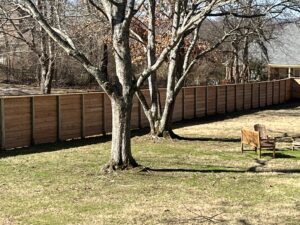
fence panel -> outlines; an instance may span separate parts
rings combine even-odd
[[[267,85],[267,106],[269,106],[273,104],[273,82],[268,82]]]
[[[259,107],[259,84],[257,83],[253,83],[252,86],[252,108],[256,109],[257,108]]]
[[[252,88],[251,84],[245,84],[244,87],[244,109],[247,110],[251,109],[251,105],[252,93]]]
[[[237,84],[236,87],[236,110],[239,111],[243,110],[244,104],[244,85],[242,84]]]
[[[227,111],[228,113],[233,112],[237,109],[235,107],[236,103],[236,98],[235,89],[235,85],[228,85],[227,88]]]
[[[58,124],[57,101],[57,96],[36,96],[31,98],[35,99],[34,100],[34,120],[33,139],[35,144],[48,143],[52,143],[57,141],[58,139]]]
[[[75,95],[64,95],[60,96],[60,136],[60,140],[65,140],[70,139],[77,138],[81,137],[81,123],[82,125],[81,116],[82,118],[81,111],[81,97],[80,93]]]
[[[206,110],[206,87],[197,87],[196,90],[196,117],[201,117],[205,116]]]
[[[96,135],[103,134],[104,128],[104,106],[103,108],[104,102],[104,94],[102,93],[94,93],[92,94],[85,94],[84,101],[84,107],[85,105],[84,112],[84,125],[85,123],[84,130],[84,136],[91,136]]]
[[[226,112],[226,86],[217,86],[217,113],[220,114],[225,114]]]
[[[267,103],[267,84],[266,82],[262,82],[261,84],[260,82],[259,95],[259,102],[260,100],[259,106],[261,107],[265,107]]]
[[[207,115],[212,116],[210,115],[215,115],[217,111],[216,107],[217,101],[217,90],[216,86],[208,86],[207,89]]]
[[[184,119],[193,119],[195,116],[195,88],[184,88],[184,107]]]
[[[282,81],[279,81],[280,88],[279,101],[280,103],[284,103],[285,99],[286,91],[286,87],[285,80],[280,80]]]
[[[9,149],[10,148],[29,146],[31,145],[32,133],[31,128],[32,130],[31,122],[32,118],[31,117],[31,97],[17,97],[15,98],[9,98],[4,100],[4,109],[5,121],[4,128],[5,126],[4,133],[4,139],[5,147]]]
[[[279,90],[280,86],[279,85],[279,81],[274,81],[273,88],[273,104],[278,104],[279,102],[279,96],[280,92]]]

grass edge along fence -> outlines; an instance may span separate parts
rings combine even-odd
[[[88,137],[98,135],[104,135],[111,132],[112,126],[112,117],[110,101],[106,94],[101,92],[95,93],[65,94],[60,95],[4,97],[0,99],[0,138],[1,149],[7,149],[30,146],[35,144],[50,143],[71,139]],[[178,122],[183,120],[247,110],[261,108],[286,102],[293,98],[300,98],[299,80],[291,79],[286,79],[275,81],[244,84],[239,84],[212,86],[200,86],[183,88],[180,92],[176,100],[173,118],[173,122]],[[148,122],[143,112],[143,110],[137,98],[134,98],[132,114],[132,129],[136,129],[148,127]],[[166,93],[165,89],[160,89],[161,102],[164,104]],[[143,90],[147,98],[149,101],[149,90]]]

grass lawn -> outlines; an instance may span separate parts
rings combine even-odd
[[[300,133],[300,107],[262,111],[218,121],[202,122],[185,124],[185,127],[176,129],[176,133],[192,140],[152,140],[147,136],[137,136],[132,139],[134,156],[139,163],[152,169],[145,171],[139,169],[108,174],[100,173],[101,166],[109,160],[110,142],[104,138],[82,140],[2,152],[0,160],[0,224],[197,224],[300,224],[300,150],[291,151],[288,143],[279,143],[276,160],[271,158],[271,152],[265,152],[262,158],[258,159],[253,150],[241,155],[239,137],[241,127],[251,127],[256,123],[264,123],[271,135],[281,136],[285,133],[296,136]]]

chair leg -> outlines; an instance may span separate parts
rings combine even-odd
[[[261,146],[259,149],[259,158],[261,158]]]
[[[275,158],[275,145],[273,148],[273,158]]]
[[[241,143],[241,150],[243,154],[243,143]]]
[[[257,147],[255,147],[255,151],[257,154]]]

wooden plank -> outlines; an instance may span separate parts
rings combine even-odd
[[[235,85],[227,85],[227,103],[226,110],[229,114],[230,113],[235,111]]]
[[[285,98],[286,90],[285,80],[281,80],[279,84],[280,86],[280,94],[279,99],[280,97],[279,101],[280,103],[284,103],[285,102]]]
[[[31,102],[30,100],[31,108],[31,145],[34,145],[35,143],[35,97],[31,97]]]
[[[206,108],[206,87],[197,87],[196,90],[196,117],[203,117],[205,116]]]
[[[85,138],[86,134],[85,133],[85,126],[86,128],[85,123],[85,94],[82,94],[81,97],[81,106],[80,104],[81,108],[81,138]]]
[[[267,106],[271,106],[273,102],[273,93],[272,88],[273,90],[273,84],[272,82],[268,82],[267,85]]]
[[[216,86],[208,86],[207,89],[207,115],[212,116],[210,115],[215,115],[217,111],[216,107],[217,99],[217,90]]]
[[[134,95],[133,102],[131,116],[131,129],[138,129],[140,127],[139,122],[139,101],[137,97],[135,96]]]
[[[184,96],[183,101],[184,99],[184,105],[183,110],[184,108],[184,119],[193,119],[194,117],[195,99],[195,95],[194,88],[183,88]]]
[[[259,84],[257,83],[253,83],[252,86],[252,108],[254,108],[255,109],[259,107],[259,103],[258,98],[259,100]]]
[[[242,84],[237,84],[236,87],[236,110],[239,111],[243,110],[244,108],[244,85]]]
[[[61,96],[60,102],[61,124],[61,139],[64,140],[77,138],[81,137],[81,101],[82,95],[70,95],[66,96]],[[68,104],[72,101],[72,105]]]
[[[104,126],[104,107],[103,103],[104,99],[104,95],[100,93],[95,93],[97,94],[91,94],[85,95],[85,136],[91,136],[103,134]]]
[[[226,112],[226,86],[217,86],[217,113],[220,114],[225,114]]]
[[[5,115],[5,138],[4,140],[5,144],[5,148],[10,148],[30,146],[32,139],[32,130],[31,125],[32,127],[31,120],[32,120],[31,115],[31,97],[24,97],[22,98],[11,98],[5,99],[4,111]],[[14,113],[10,113],[12,108],[14,108]]]
[[[252,104],[251,100],[252,102],[252,85],[248,83],[246,84],[244,84],[244,109],[247,110],[251,109]]]
[[[5,149],[5,100],[6,99],[2,98],[0,100],[0,117],[1,115],[0,121],[1,125],[0,123],[0,130],[1,134],[0,132],[1,142],[1,149]]]
[[[279,81],[274,81],[273,88],[273,104],[275,104],[275,105],[279,103],[279,96],[280,92],[279,90],[280,86],[279,85]]]
[[[259,96],[259,100],[260,104],[259,102],[260,107],[265,107],[267,103],[266,101],[267,99],[267,86],[266,82],[262,82],[261,84],[260,82],[260,87],[259,91],[260,91]]]

